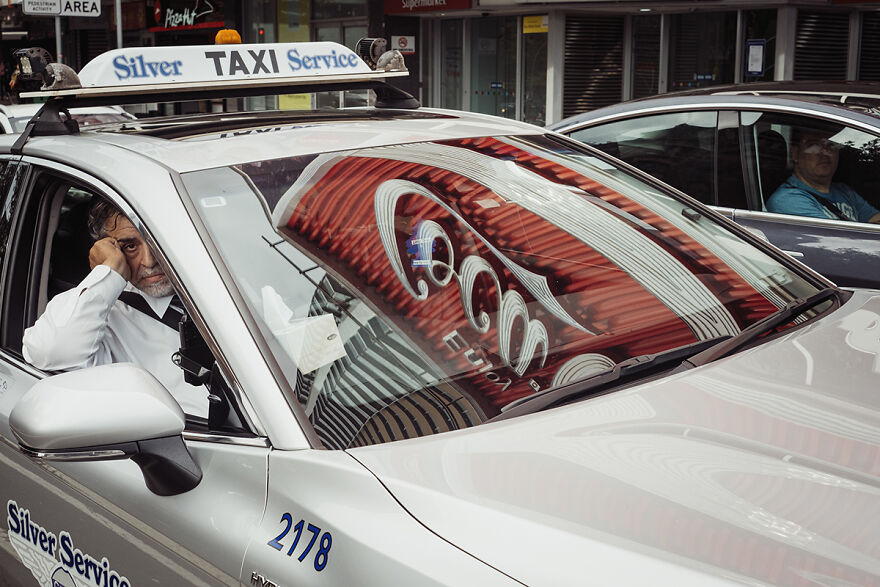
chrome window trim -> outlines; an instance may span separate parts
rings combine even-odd
[[[34,377],[38,379],[43,379],[51,375],[39,369],[20,359],[3,348],[0,348],[0,359]]]
[[[52,170],[69,176],[82,182],[109,199],[129,218],[155,252],[163,266],[172,270],[167,273],[174,286],[191,308],[196,307],[167,258],[139,216],[118,191],[94,176],[83,171],[56,161],[25,155],[19,160],[31,166],[31,173],[42,168]],[[211,351],[217,357],[221,372],[229,385],[231,391],[241,408],[246,421],[245,425],[258,436],[265,436],[265,431],[250,401],[247,397],[220,347],[216,343],[200,314],[196,312],[193,318],[202,329],[209,334],[207,342]],[[50,375],[32,367],[28,371],[43,379]],[[0,349],[4,357],[9,355]],[[22,363],[15,360],[16,365]],[[220,436],[226,438],[225,434]]]
[[[774,97],[783,98],[787,95],[822,96],[826,96],[840,99],[840,103],[845,104],[847,99],[852,98],[861,98],[878,99],[878,94],[854,92],[844,92],[809,90],[754,90],[743,89],[739,90],[720,91],[714,94],[720,96],[753,96]]]
[[[856,228],[867,233],[875,233],[880,237],[880,224],[874,224],[862,222],[854,222],[835,219],[828,219],[761,211],[757,211],[737,209],[735,213],[735,219],[752,219],[801,226],[805,225],[826,228],[840,229],[850,231]]]
[[[189,430],[185,430],[181,433],[185,441],[191,441],[223,444],[247,447],[264,448],[271,448],[271,444],[268,438],[264,436],[246,437],[240,437],[211,433],[206,433]]]
[[[20,444],[18,447],[21,452],[29,457],[51,461],[64,461],[68,462],[100,460],[121,459],[126,458],[129,456],[125,451],[117,449],[105,449],[83,450],[59,452],[33,449]]]
[[[555,131],[567,135],[580,130],[598,125],[641,116],[712,110],[765,111],[833,120],[874,135],[880,134],[880,119],[875,125],[844,115],[808,108],[795,104],[760,104],[741,102],[732,102],[720,101],[713,103],[708,102],[668,104],[649,106],[623,112],[619,112],[560,128]]]

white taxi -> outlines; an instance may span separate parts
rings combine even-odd
[[[120,49],[98,57],[73,78],[53,67],[33,65],[46,80],[46,105],[19,137],[0,137],[0,503],[0,584],[9,585],[136,587],[151,585],[868,585],[880,583],[880,292],[842,290],[707,208],[620,162],[541,128],[477,114],[427,109],[389,83],[404,72],[394,54],[387,71],[372,71],[357,54],[337,44],[311,43]],[[90,263],[89,215],[109,201],[142,237],[181,301],[183,314],[140,337],[116,330],[107,315],[148,316],[136,302],[114,296],[131,285],[109,265]],[[211,114],[137,120],[81,131],[66,111],[79,106],[350,89],[374,91],[375,108]],[[156,369],[132,363],[121,350],[158,345]],[[99,280],[116,280],[115,294],[99,301],[92,294]],[[172,307],[173,298],[134,293],[151,307]],[[51,314],[53,330],[36,345],[30,335]],[[70,360],[38,360],[40,343]],[[186,402],[169,372],[189,385]],[[90,331],[71,318],[90,312]]]

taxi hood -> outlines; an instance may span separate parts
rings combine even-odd
[[[840,309],[796,331],[705,367],[561,408],[449,433],[348,451],[374,473],[407,510],[430,530],[490,565],[526,584],[704,584],[729,580],[774,584],[875,584],[880,582],[880,537],[875,523],[880,507],[880,292],[857,291]]]

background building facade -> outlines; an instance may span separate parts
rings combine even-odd
[[[627,99],[682,89],[738,82],[799,79],[848,80],[880,80],[880,2],[853,0],[782,0],[759,2],[736,0],[675,2],[594,0],[579,2],[553,0],[536,4],[506,0],[133,0],[120,2],[121,27],[117,27],[115,3],[103,3],[100,17],[61,17],[62,60],[77,69],[97,54],[116,47],[120,29],[124,46],[211,44],[217,29],[239,29],[245,42],[332,40],[352,47],[361,36],[383,37],[406,55],[412,76],[398,84],[420,98],[424,105],[488,113],[545,125],[574,114]],[[9,0],[0,10],[0,49],[4,63],[0,75],[7,89],[12,50],[37,44],[56,53],[54,17],[23,15],[21,0]],[[279,101],[281,108],[308,107],[304,97],[288,96]]]

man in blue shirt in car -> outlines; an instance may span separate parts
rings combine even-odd
[[[865,222],[880,223],[880,213],[851,188],[843,183],[831,183],[838,165],[840,145],[828,139],[836,132],[828,130],[793,128],[791,154],[794,172],[784,184],[777,189],[767,202],[767,210],[771,212],[813,217]]]

